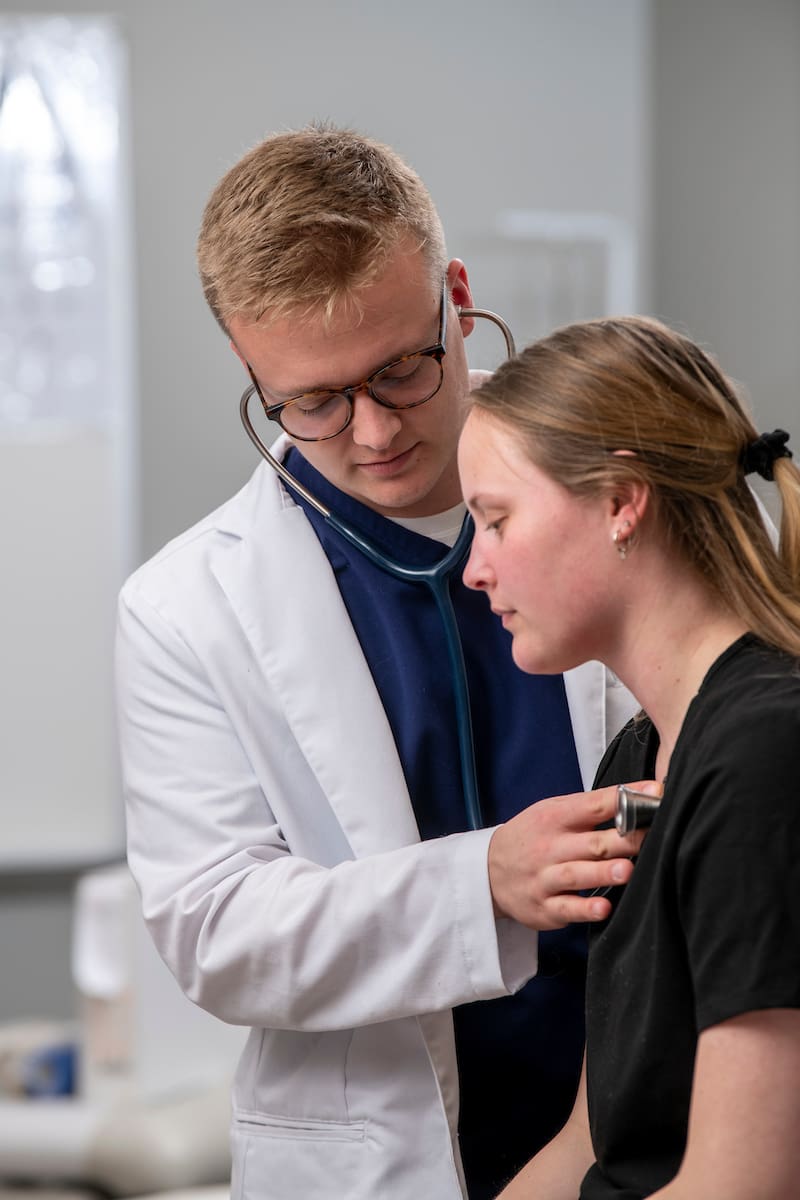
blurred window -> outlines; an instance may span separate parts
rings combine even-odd
[[[0,552],[3,586],[0,631],[0,819],[3,828],[0,869],[17,870],[87,864],[122,852],[122,827],[113,721],[111,666],[116,591],[132,564],[134,468],[132,280],[125,133],[126,64],[124,46],[113,20],[97,16],[7,16],[0,17]]]
[[[120,397],[112,382],[119,365],[115,360],[122,281],[115,277],[114,267],[119,255],[121,179],[119,101],[122,52],[114,28],[105,20],[61,17],[0,17],[0,426],[8,430],[33,424],[107,421]]]

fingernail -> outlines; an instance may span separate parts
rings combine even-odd
[[[627,868],[625,864],[620,862],[617,862],[612,865],[611,872],[612,879],[616,882],[622,882],[626,876]]]

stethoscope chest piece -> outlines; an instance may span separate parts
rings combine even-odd
[[[620,836],[624,836],[638,829],[648,828],[652,824],[657,810],[661,802],[660,798],[636,791],[624,785],[620,785],[617,790],[617,798],[615,816],[615,826]]]

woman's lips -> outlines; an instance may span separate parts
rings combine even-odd
[[[508,628],[508,624],[512,619],[515,614],[515,610],[508,610],[492,608],[493,613],[499,617],[504,628]]]

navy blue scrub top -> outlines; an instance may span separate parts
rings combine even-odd
[[[540,935],[538,974],[517,995],[460,1006],[454,1013],[461,1096],[460,1139],[470,1200],[490,1200],[517,1169],[558,1131],[571,1110],[582,1059],[586,928],[576,927]],[[464,806],[453,693],[440,614],[427,586],[394,578],[353,547],[302,497],[293,494],[312,524],[328,558],[388,718],[405,775],[421,837],[427,839],[467,830],[468,822]],[[539,799],[583,790],[562,676],[525,675],[512,661],[509,635],[491,612],[486,597],[465,587],[458,572],[450,588],[464,651],[473,722],[478,788],[486,826],[501,823]],[[405,565],[428,567],[447,553],[442,544],[398,525],[336,489],[292,447],[285,461],[289,471],[329,508],[387,554]]]

